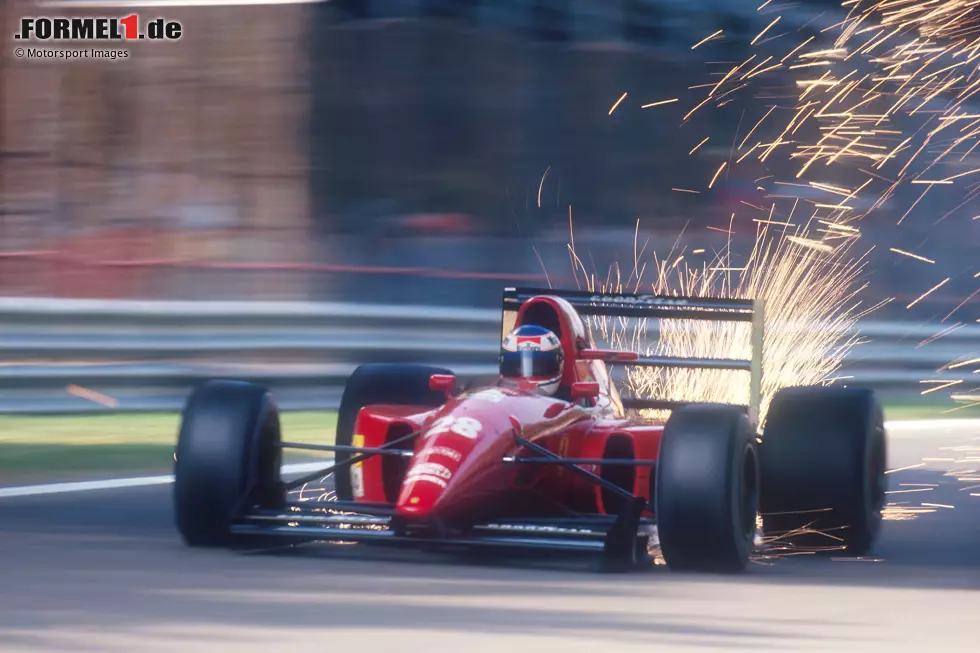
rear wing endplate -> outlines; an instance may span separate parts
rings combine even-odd
[[[565,299],[581,316],[599,316],[718,321],[747,322],[751,324],[750,358],[746,360],[738,359],[708,359],[669,357],[639,358],[632,360],[616,361],[626,365],[722,369],[732,369],[750,372],[750,400],[748,412],[753,425],[758,425],[761,406],[762,360],[764,341],[764,301],[728,298],[706,298],[644,294],[594,292],[586,290],[562,290],[543,288],[504,288],[502,305],[504,326],[508,323],[507,314],[512,312],[515,316],[520,306],[535,296],[548,295]],[[683,404],[675,402],[623,398],[623,406],[632,408],[675,407]]]

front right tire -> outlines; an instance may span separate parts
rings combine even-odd
[[[280,477],[281,469],[280,424],[276,405],[266,388],[246,382],[216,380],[206,382],[192,392],[184,408],[176,452],[173,495],[175,519],[178,530],[187,545],[198,547],[230,546],[249,539],[233,536],[230,524],[242,510],[253,505],[268,508],[281,507],[285,502],[285,490]]]

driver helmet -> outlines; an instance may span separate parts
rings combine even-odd
[[[522,325],[511,331],[503,340],[500,357],[500,373],[503,380],[524,384],[533,384],[542,393],[553,396],[558,390],[563,373],[564,357],[560,340],[552,331],[536,325]]]

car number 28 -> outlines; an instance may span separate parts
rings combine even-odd
[[[426,438],[446,432],[451,432],[469,439],[476,439],[482,429],[482,425],[478,420],[468,417],[464,417],[446,416],[439,419],[432,424],[427,433]]]

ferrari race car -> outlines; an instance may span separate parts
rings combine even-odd
[[[742,571],[746,567],[761,530],[764,540],[859,557],[870,550],[879,530],[885,494],[885,436],[882,411],[873,391],[847,387],[793,387],[780,390],[771,402],[763,431],[760,424],[764,303],[757,301],[509,288],[503,294],[502,333],[534,327],[547,334],[563,362],[554,393],[541,393],[534,384],[509,384],[500,379],[461,391],[450,369],[404,364],[368,364],[357,368],[347,382],[339,410],[335,445],[315,445],[282,441],[276,404],[266,388],[246,382],[213,379],[194,390],[185,405],[176,453],[174,493],[176,524],[186,545],[233,547],[315,541],[387,543],[433,549],[516,548],[594,552],[604,570],[627,570],[647,561],[657,548],[668,568],[695,571]],[[655,357],[594,347],[582,316],[740,321],[752,323],[752,360]],[[676,402],[620,396],[610,376],[610,364],[743,370],[751,390],[749,406]],[[281,451],[287,448],[334,451],[332,464],[312,474],[285,483],[280,475]],[[334,478],[335,501],[290,501],[290,491],[329,475]],[[642,418],[636,411],[659,408],[666,419]]]

